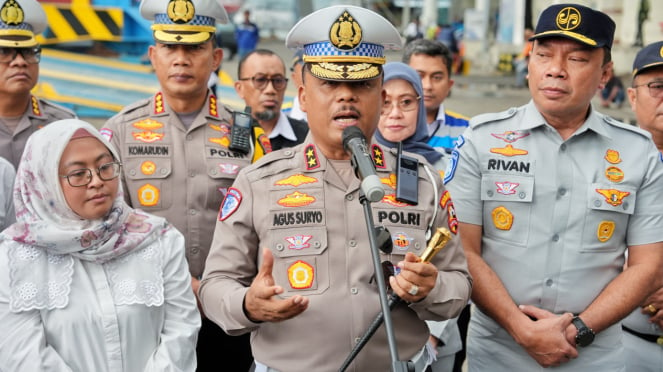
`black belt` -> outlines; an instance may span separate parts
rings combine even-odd
[[[657,343],[657,342],[661,336],[641,333],[631,329],[623,325],[622,324],[622,329],[627,332],[633,335],[649,342]]]

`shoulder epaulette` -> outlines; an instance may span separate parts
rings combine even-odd
[[[51,102],[47,100],[39,99],[41,105],[45,107],[49,107],[55,109],[55,113],[50,110],[43,110],[48,112],[48,114],[57,118],[60,119],[76,118],[77,117],[76,113],[68,108],[58,104]]]
[[[126,106],[117,114],[112,118],[118,117],[122,117],[123,121],[130,120],[143,116],[146,116],[150,114],[150,99],[146,98],[135,102],[130,104]]]
[[[252,181],[257,180],[263,177],[279,173],[291,168],[295,168],[299,165],[295,159],[295,155],[299,153],[295,148],[284,148],[267,154],[246,168],[247,178]],[[276,162],[288,160],[292,165],[278,168],[267,168],[267,166]]]
[[[603,116],[603,121],[612,126],[632,132],[638,134],[647,138],[651,138],[650,133],[645,130],[633,125],[626,124],[611,117],[606,115]]]
[[[503,112],[481,114],[473,117],[470,120],[470,127],[476,127],[487,123],[504,120],[513,117],[517,113],[518,109],[516,108],[511,108]]]

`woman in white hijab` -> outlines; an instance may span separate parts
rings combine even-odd
[[[130,208],[124,201],[119,177],[120,165],[115,151],[91,124],[75,119],[54,122],[34,133],[28,141],[17,172],[13,198],[18,221],[0,234],[0,371],[69,371],[92,372],[169,371],[195,371],[195,348],[200,319],[193,294],[190,289],[190,278],[185,258],[183,236],[164,219]]]

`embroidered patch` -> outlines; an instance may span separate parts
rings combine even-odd
[[[456,149],[460,147],[459,145],[457,148],[453,150],[448,162],[447,167],[445,171],[445,175],[443,179],[443,184],[447,185],[446,184],[453,179],[459,160],[459,154],[458,150]]]
[[[311,145],[306,146],[304,153],[306,160],[306,169],[309,170],[315,169],[319,167],[320,165],[318,159],[316,150],[314,144],[309,144]]]
[[[371,154],[372,152],[372,157],[375,167],[379,169],[384,169],[386,168],[386,164],[384,158],[384,153],[380,146],[373,144]]]
[[[615,150],[609,149],[608,149],[605,154],[604,159],[610,163],[611,164],[617,164],[621,162],[623,160],[621,160],[619,152]]]
[[[495,182],[497,189],[496,191],[500,194],[505,195],[512,195],[516,193],[516,189],[519,185],[519,183],[514,183],[507,181],[503,182]]]
[[[109,142],[110,142],[113,136],[113,132],[111,129],[107,128],[103,128],[99,130],[100,135],[104,138]]]
[[[503,140],[504,142],[511,143],[515,142],[518,140],[527,136],[531,133],[526,133],[518,131],[506,131],[503,133],[498,134],[494,133],[491,133],[492,136],[499,139]]]
[[[447,205],[447,203],[451,200],[451,196],[448,190],[445,190],[440,199],[440,205],[442,209],[446,209]]]
[[[312,237],[311,235],[295,235],[291,237],[286,237],[285,240],[291,244],[288,247],[288,249],[293,249],[298,250],[308,248],[311,246],[308,242]]]
[[[151,175],[155,173],[156,169],[156,165],[154,162],[150,161],[144,161],[141,165],[140,167],[141,171],[144,175]]]
[[[299,260],[294,263],[288,267],[287,271],[288,275],[288,279],[290,286],[294,289],[306,289],[311,287],[313,283],[314,277],[314,269],[311,265],[304,261]]]
[[[157,142],[162,140],[165,134],[161,133],[158,133],[150,131],[144,131],[140,132],[132,132],[132,136],[137,140],[142,142],[149,143]]]
[[[397,178],[395,174],[390,174],[389,177],[380,178],[382,184],[383,184],[392,188],[393,189],[395,189],[397,184]]]
[[[630,192],[617,190],[618,189],[595,189],[598,193],[605,197],[605,201],[610,204],[614,206],[618,206],[622,204],[624,198],[631,194]]]
[[[406,234],[402,232],[400,232],[393,234],[392,237],[393,246],[397,247],[397,249],[402,250],[407,250],[409,248],[410,244],[413,239],[411,238]]]
[[[613,221],[601,221],[598,226],[597,231],[597,237],[600,242],[605,242],[609,240],[612,236],[614,232],[615,226],[615,222]]]
[[[315,177],[306,176],[302,174],[296,174],[288,177],[284,179],[279,180],[274,183],[275,186],[290,186],[297,187],[306,184],[317,183],[319,179],[313,178]]]
[[[155,206],[159,203],[160,197],[160,189],[148,183],[140,187],[137,191],[139,203],[143,206],[151,207]]]
[[[214,117],[218,118],[218,111],[217,100],[215,96],[214,95],[210,95],[209,100],[209,114]]]
[[[454,205],[452,201],[449,201],[447,207],[448,221],[448,225],[449,229],[452,233],[457,234],[458,228],[458,221]]]
[[[216,137],[208,138],[208,141],[222,146],[223,147],[228,147],[230,143],[230,141],[227,136],[223,136],[225,137]]]
[[[257,136],[257,143],[262,147],[264,154],[265,154],[269,153],[273,151],[272,147],[271,142],[268,136],[263,133]]]
[[[154,101],[154,114],[160,114],[165,112],[165,109],[162,92],[159,92],[155,94]]]
[[[491,147],[490,152],[495,153],[502,155],[511,157],[512,156],[519,156],[528,154],[528,150],[514,148],[511,144],[507,145],[503,148],[492,148]]]
[[[240,166],[236,164],[228,163],[220,163],[219,166],[220,167],[220,171],[224,174],[232,175],[236,175],[239,172]]]
[[[504,230],[510,230],[512,226],[514,217],[512,213],[506,208],[502,206],[494,208],[491,214],[494,225],[497,229]]]
[[[218,221],[223,221],[232,215],[238,208],[241,203],[242,199],[242,195],[240,191],[232,187],[228,189],[228,190],[223,200],[218,217]]]
[[[230,129],[228,125],[224,124],[214,125],[216,124],[209,124],[208,126],[212,129],[216,131],[218,131],[226,135],[229,134],[230,134]]]
[[[606,169],[605,174],[607,179],[615,183],[620,182],[624,179],[624,175],[623,171],[619,168],[615,166],[611,166]]]
[[[394,194],[388,194],[383,197],[382,202],[393,206],[400,207],[404,207],[409,205],[409,204],[397,201],[396,199],[396,195]]]
[[[148,118],[145,119],[134,123],[131,125],[136,128],[141,130],[148,131],[159,129],[165,126],[161,123],[155,120]]]
[[[289,194],[282,198],[277,201],[278,204],[285,207],[298,207],[305,206],[311,204],[316,201],[315,197],[309,195],[304,193],[300,193],[299,191],[296,191],[290,194]]]
[[[32,112],[34,115],[38,116],[42,116],[38,99],[34,96],[31,96]]]

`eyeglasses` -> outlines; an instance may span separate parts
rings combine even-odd
[[[59,176],[62,178],[66,178],[70,186],[75,187],[82,187],[88,185],[92,180],[92,170],[88,168],[84,168],[71,171],[66,176]],[[102,165],[95,170],[100,179],[104,181],[109,181],[118,177],[120,173],[121,163],[117,162],[111,162]]]
[[[267,86],[268,82],[271,82],[275,90],[281,91],[285,89],[288,81],[288,79],[283,77],[278,77],[270,78],[260,75],[247,78],[241,78],[237,80],[243,81],[250,80],[254,88],[258,90],[262,90]]]
[[[402,112],[407,112],[412,111],[418,108],[418,104],[421,97],[417,96],[405,96],[395,103],[398,108]],[[382,108],[381,115],[388,115],[393,110],[394,102],[389,100],[385,100]]]
[[[27,48],[16,48],[0,47],[0,63],[9,63],[13,61],[17,56],[20,53],[23,58],[27,63],[32,64],[36,64],[40,62],[41,54],[41,47]]]
[[[663,81],[654,81],[647,83],[638,85],[634,85],[633,88],[637,88],[643,86],[647,86],[649,91],[650,96],[653,98],[659,98],[663,97]]]

